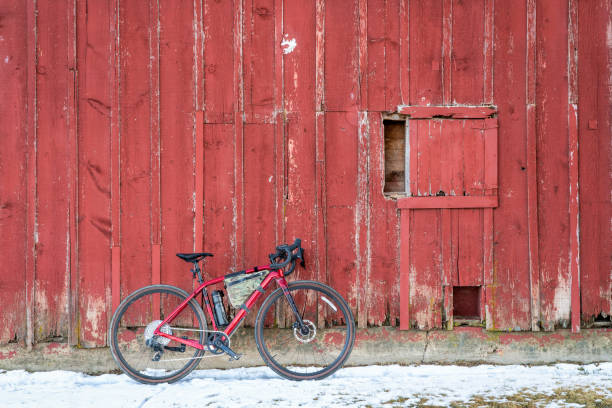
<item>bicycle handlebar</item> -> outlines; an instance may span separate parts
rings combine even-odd
[[[305,267],[303,252],[301,245],[301,239],[296,238],[293,244],[289,245],[281,245],[276,247],[276,252],[269,255],[270,260],[271,262],[270,269],[282,269],[290,265],[290,268],[284,274],[288,275],[294,271],[296,264],[296,260],[300,259],[300,263],[302,267]],[[275,261],[279,258],[284,261],[278,263]]]

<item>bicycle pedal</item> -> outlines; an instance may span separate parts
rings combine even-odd
[[[235,354],[232,356],[230,356],[228,360],[229,362],[239,360],[242,356],[242,354]]]

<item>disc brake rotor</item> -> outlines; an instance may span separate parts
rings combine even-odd
[[[303,323],[308,332],[303,333],[299,327],[294,327],[293,331],[295,337],[299,342],[304,343],[308,343],[312,341],[316,336],[316,327],[312,321],[308,320],[303,320]]]
[[[154,339],[155,342],[160,345],[165,346],[172,340],[161,336],[157,336],[153,334],[155,330],[159,325],[163,321],[159,320],[155,320],[157,321],[153,321],[147,325],[144,332],[145,344],[149,344],[149,340]],[[161,332],[165,334],[172,335],[172,330],[168,324],[164,324],[160,329]]]

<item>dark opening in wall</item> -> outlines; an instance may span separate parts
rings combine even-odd
[[[453,289],[453,318],[456,320],[481,320],[480,311],[480,286],[455,286]]]
[[[383,120],[384,130],[385,176],[384,193],[404,193],[406,190],[405,186],[406,180],[406,174],[405,170],[406,162],[406,121]]]

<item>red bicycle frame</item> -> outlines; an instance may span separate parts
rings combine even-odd
[[[201,344],[194,340],[185,339],[168,334],[161,331],[162,326],[171,322],[188,304],[193,299],[207,287],[216,284],[223,282],[225,275],[217,278],[204,282],[184,301],[168,316],[158,325],[154,332],[154,335],[167,338],[175,341],[201,350],[205,349],[205,345]],[[245,274],[267,270],[271,271],[262,282],[261,285],[265,292],[268,285],[274,280],[282,288],[286,290],[288,286],[284,276],[284,272],[282,269],[270,270],[270,264],[265,266],[255,267],[251,269],[245,270]],[[223,332],[229,337],[233,333],[248,312],[241,307],[232,320]],[[248,311],[263,293],[255,289],[245,303],[246,308]],[[217,328],[212,309],[206,291],[204,295],[207,312],[210,317],[214,332]]]

